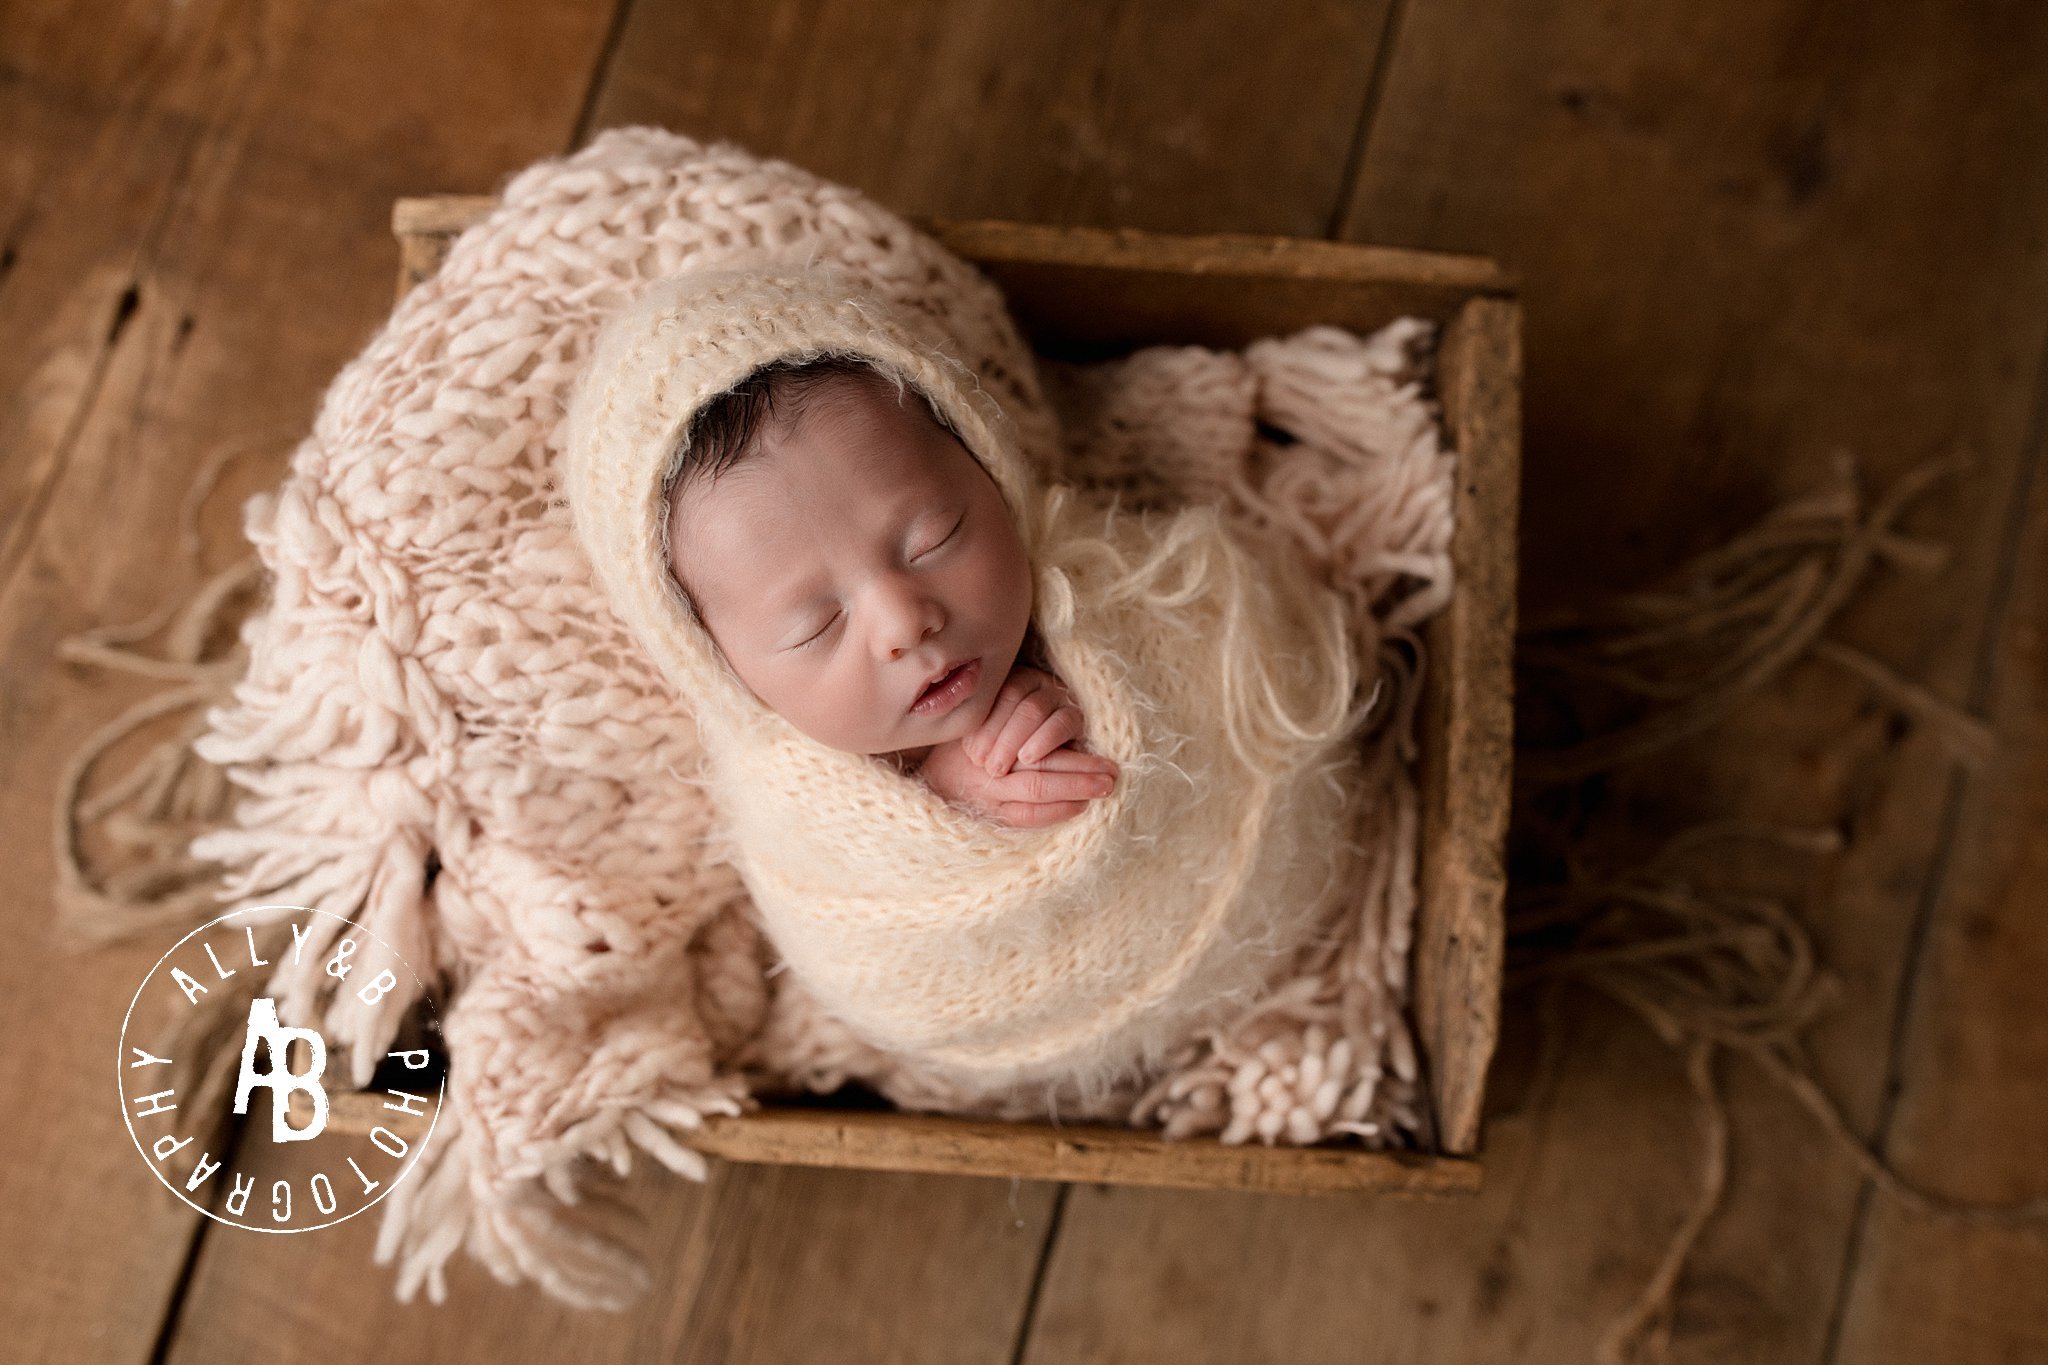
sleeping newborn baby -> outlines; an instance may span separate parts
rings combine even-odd
[[[766,365],[697,411],[682,443],[685,455],[668,493],[670,569],[729,664],[756,697],[820,743],[851,753],[880,755],[948,799],[1009,826],[1038,827],[1070,818],[1113,789],[1117,764],[1072,746],[1083,734],[1083,717],[1066,688],[1046,670],[1018,660],[1029,636],[1033,571],[999,489],[927,402],[858,359],[829,358]]]
[[[961,1108],[1059,1089],[1067,1112],[1144,1081],[1199,1032],[1248,1009],[1357,901],[1365,779],[1357,743],[1361,666],[1340,597],[1295,561],[1262,562],[1205,506],[1138,512],[1052,478],[1058,438],[998,296],[943,313],[895,304],[870,281],[833,270],[698,273],[654,282],[604,325],[567,415],[566,489],[578,537],[612,609],[689,705],[717,818],[707,855],[736,868],[764,933],[809,1001],[918,1080],[892,1093]]]

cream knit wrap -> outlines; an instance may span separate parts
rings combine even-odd
[[[434,1141],[386,1200],[377,1258],[398,1263],[398,1294],[443,1295],[442,1265],[464,1247],[505,1281],[532,1280],[571,1304],[619,1305],[646,1285],[644,1266],[567,1207],[590,1160],[625,1171],[637,1150],[702,1179],[690,1131],[764,1093],[864,1081],[902,1106],[1014,1117],[1095,1117],[1232,1140],[1403,1142],[1424,1108],[1405,1011],[1417,809],[1409,762],[1416,625],[1448,598],[1451,459],[1423,386],[1430,324],[1405,318],[1364,339],[1323,327],[1230,353],[1158,348],[1094,367],[1037,366],[986,279],[859,193],[736,149],[630,127],[521,172],[332,383],[279,488],[250,499],[243,518],[270,591],[242,632],[248,668],[192,747],[243,792],[232,821],[191,845],[224,868],[220,900],[310,905],[357,920],[437,986],[450,1075]],[[1035,612],[1096,745],[1123,763],[1122,790],[1062,827],[1027,833],[982,825],[872,762],[798,743],[735,698],[654,577],[656,432],[770,352],[815,345],[828,319],[932,394],[999,481],[1039,568]],[[571,478],[565,416],[603,328],[685,276],[839,270],[874,308],[815,298],[790,340],[754,333],[717,371],[694,349],[665,396],[622,389],[588,417]],[[319,1026],[361,1085],[414,1002],[396,991],[369,1005],[317,971],[321,942],[264,982],[286,1024]],[[1320,782],[1324,732],[1370,682],[1381,692],[1345,782]],[[1359,676],[1318,651],[1334,592]],[[1100,1090],[1031,1075],[1099,1080],[1135,1061],[1141,1072]],[[1117,518],[1065,485],[1121,497]],[[764,922],[795,967],[779,972]]]
[[[1092,1096],[1152,1072],[1200,1026],[1244,1010],[1298,952],[1304,937],[1358,882],[1350,855],[1362,781],[1351,708],[1358,673],[1340,599],[1285,556],[1267,565],[1240,547],[1212,507],[1149,516],[1096,506],[1066,485],[1044,486],[1010,425],[942,335],[918,335],[918,318],[871,298],[845,271],[790,275],[700,273],[657,285],[605,327],[569,415],[567,487],[580,538],[614,609],[694,708],[727,845],[775,947],[813,998],[867,1042],[975,1090],[1054,1080]],[[954,806],[891,765],[817,744],[750,695],[686,605],[668,568],[666,487],[682,454],[680,437],[701,405],[765,363],[823,355],[860,356],[928,397],[1003,492],[1035,572],[1036,624],[1053,670],[1073,691],[1099,748],[1122,765],[1117,793],[1047,831],[1007,830]]]

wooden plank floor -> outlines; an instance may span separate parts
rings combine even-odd
[[[1962,449],[1973,463],[1914,512],[1910,529],[1954,549],[1941,575],[1876,577],[1834,632],[1995,726],[1996,757],[1969,770],[1844,673],[1809,662],[1712,734],[1613,776],[1604,799],[1648,837],[1731,812],[1846,829],[1848,849],[1819,863],[1743,869],[1791,893],[1845,987],[1813,1038],[1816,1067],[1856,1130],[1930,1191],[1997,1202],[2048,1189],[2048,842],[2048,675],[2048,484],[2048,12],[2026,4],[1745,0],[1654,6],[1597,0],[1133,1],[909,0],[886,9],[852,0],[441,0],[436,5],[13,0],[0,18],[0,506],[0,846],[5,858],[0,1157],[0,1356],[49,1361],[352,1360],[1110,1361],[1582,1361],[1655,1268],[1697,1187],[1698,1119],[1674,1053],[1613,1006],[1567,995],[1556,1083],[1531,1090],[1534,1014],[1511,1000],[1493,1082],[1484,1192],[1463,1202],[1296,1199],[720,1166],[704,1187],[640,1172],[629,1185],[661,1288],[629,1314],[580,1316],[457,1262],[448,1306],[396,1305],[364,1219],[313,1236],[261,1239],[212,1227],[171,1203],[134,1156],[104,1073],[129,992],[163,943],[75,959],[49,944],[49,799],[66,754],[136,694],[53,656],[59,638],[182,597],[202,571],[181,550],[180,509],[196,470],[230,445],[247,448],[200,517],[206,570],[235,558],[239,499],[272,481],[327,382],[389,305],[389,202],[408,193],[493,191],[511,171],[617,123],[652,121],[791,158],[917,214],[1322,236],[1492,254],[1521,271],[1528,314],[1524,605],[1538,609],[1636,582],[1820,481],[1844,449],[1878,488],[1930,456]],[[1731,1190],[1677,1291],[1672,1359],[1836,1362],[2048,1359],[2048,1236],[1913,1215],[1862,1181],[1783,1094],[1731,1061]]]

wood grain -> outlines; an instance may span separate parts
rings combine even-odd
[[[1345,169],[1386,17],[1388,0],[1336,5],[1224,0],[1193,6],[1168,0],[1102,5],[1083,0],[916,0],[879,7],[856,0],[702,0],[635,3],[593,111],[592,127],[652,121],[701,138],[726,138],[854,186],[907,214],[1148,228],[1179,232],[1236,231],[1322,237],[1343,197]]]
[[[1350,230],[1381,240],[1493,252],[1523,269],[1530,318],[1524,606],[1594,595],[1736,529],[1774,500],[1823,483],[1839,450],[1854,452],[1873,491],[1923,461],[1959,447],[1976,455],[1974,474],[1933,496],[1909,524],[1950,544],[1956,558],[1939,579],[1879,575],[1836,633],[1953,700],[1968,702],[2036,395],[2021,380],[2039,373],[2048,271],[2026,227],[2048,215],[2042,126],[2000,114],[2037,91],[2048,31],[2037,14],[1963,23],[1925,6],[1887,5],[1881,17],[1791,4],[1698,10],[1681,20],[1519,8],[1477,34],[1442,11],[1416,11],[1366,158]],[[1896,995],[1936,880],[1957,768],[1941,747],[1830,669],[1809,665],[1721,730],[1608,781],[1600,797],[1615,818],[1659,832],[1725,813],[1845,829],[1852,849],[1806,878],[1752,865],[1723,869],[1797,895],[1844,984],[1842,1005],[1814,1034],[1819,1072],[1866,1133],[1880,1104]],[[1734,1062],[1725,1069],[1735,1105],[1735,1185],[1680,1294],[1677,1358],[1818,1359],[1826,1352],[1858,1181],[1798,1109]],[[1603,1204],[1628,1202],[1693,1168],[1696,1144],[1627,1154],[1562,1133],[1558,1141],[1602,1156]],[[1558,1229],[1543,1255],[1590,1243],[1583,1283],[1592,1290],[1602,1257],[1620,1257],[1640,1284],[1663,1248],[1571,1233],[1577,1202],[1533,1207],[1532,1220]],[[1951,205],[1979,198],[2010,204],[2011,219],[1957,218]],[[1642,1077],[1611,1074],[1611,1110],[1642,1104]],[[1430,91],[1493,89],[1502,98],[1442,108]],[[1497,1351],[1549,1305],[1525,1302],[1508,1316]]]
[[[1949,1200],[1995,1206],[2048,1196],[2048,1016],[2040,1007],[2040,985],[2048,971],[2048,656],[2048,493],[2038,440],[2024,457],[2033,464],[2026,499],[2016,502],[2013,569],[2001,590],[1996,635],[1980,658],[1970,700],[1987,711],[2001,741],[1995,758],[1967,784],[1947,857],[1940,906],[1910,992],[1896,1072],[1899,1098],[1877,1135],[1881,1147],[1915,1186]],[[2003,1228],[1929,1219],[1873,1191],[1859,1210],[1835,1360],[1865,1362],[2020,1360],[2048,1358],[2048,1243],[2040,1224]]]
[[[11,5],[0,27],[4,140],[0,320],[11,340],[0,356],[0,820],[10,949],[0,970],[9,1045],[0,1063],[11,1119],[0,1136],[0,1256],[11,1269],[0,1289],[10,1359],[144,1361],[156,1350],[200,1219],[155,1182],[124,1130],[111,1077],[124,1009],[166,941],[70,958],[51,942],[51,801],[61,764],[91,731],[140,695],[136,683],[52,660],[57,640],[92,625],[130,621],[189,595],[201,572],[239,559],[238,497],[272,481],[321,388],[385,312],[391,263],[384,223],[392,198],[432,186],[490,190],[498,173],[564,139],[583,86],[547,63],[581,49],[590,63],[603,21],[541,4],[438,6],[194,3]],[[181,509],[203,463],[239,455],[199,523],[202,565],[186,551]],[[243,1241],[247,1278],[263,1276],[261,1250]],[[562,111],[546,139],[535,136],[550,101]]]
[[[2026,1194],[2040,1163],[2037,854],[2038,595],[1991,613],[1999,581],[2041,581],[2039,550],[2009,558],[2047,317],[2043,12],[2018,5],[1632,7],[1420,0],[1292,20],[1292,7],[1078,7],[1047,22],[1023,5],[918,3],[886,31],[850,2],[695,5],[638,0],[594,122],[650,117],[783,153],[915,212],[1190,230],[1321,234],[1499,257],[1527,281],[1526,606],[1538,610],[1638,581],[1821,477],[1836,446],[1852,447],[1879,484],[1929,453],[1967,446],[1978,464],[1912,519],[1959,550],[1942,578],[1876,581],[1837,633],[1956,700],[1987,699],[2006,751],[1976,775],[1824,666],[1803,667],[1719,734],[1604,786],[1600,810],[1648,837],[1727,810],[1849,829],[1853,852],[1818,869],[1729,868],[1805,900],[1846,991],[1816,1040],[1823,1076],[1871,1126],[1893,1081],[1892,1151],[1916,1177],[1959,1197]],[[9,1354],[118,1361],[148,1356],[190,1225],[122,1145],[96,1061],[152,951],[66,961],[44,947],[47,791],[62,755],[128,694],[48,658],[60,635],[180,596],[172,509],[202,451],[278,424],[208,508],[208,564],[233,554],[235,497],[269,479],[322,383],[383,311],[382,217],[394,195],[493,188],[492,176],[562,142],[558,84],[598,73],[596,14],[559,8],[14,2],[0,30],[0,524],[0,813],[17,941],[1,974],[11,1038],[0,1077],[13,1106],[0,1189]],[[1567,1012],[1556,1088],[1525,1094],[1537,1020],[1518,997],[1503,1016],[1479,1197],[1434,1203],[1072,1187],[1056,1224],[1050,1185],[1018,1186],[1023,1245],[1059,1233],[1029,1320],[1030,1257],[994,1250],[977,1180],[720,1167],[710,1191],[635,1175],[668,1297],[630,1320],[600,1324],[456,1265],[456,1305],[396,1310],[357,1225],[268,1261],[244,1239],[210,1237],[172,1354],[194,1359],[409,1352],[421,1358],[643,1358],[679,1341],[706,1358],[918,1357],[925,1322],[956,1334],[956,1359],[1010,1359],[1005,1323],[1030,1336],[1026,1360],[1578,1360],[1646,1276],[1692,1192],[1698,1133],[1670,1056],[1622,1012],[1583,1003]],[[1873,1201],[1855,1241],[1855,1186],[1793,1108],[1733,1065],[1737,1190],[1680,1290],[1676,1360],[2026,1359],[2041,1353],[2036,1238],[1923,1224]],[[1921,923],[1928,946],[1896,1067],[1885,1045]],[[1360,139],[1381,31],[1396,38]],[[1950,823],[1962,836],[1944,877],[1933,863]],[[1855,1287],[1829,1335],[1845,1264]],[[429,82],[404,49],[437,54]]]
[[[1169,273],[1179,276],[1250,276],[1264,281],[1304,279],[1323,284],[1358,283],[1435,290],[1436,306],[1423,311],[1444,312],[1471,293],[1509,293],[1519,285],[1514,273],[1487,257],[1252,233],[1173,233],[1127,228],[1108,229],[1001,220],[958,220],[915,215],[921,226],[937,235],[948,248],[988,269],[1016,264],[1097,269],[1105,273]],[[492,195],[433,194],[405,198],[392,205],[391,228],[403,251],[402,277],[408,285],[439,264],[446,242],[422,239],[450,239],[484,216],[499,201]]]
[[[102,548],[121,514],[142,520],[146,470],[98,507],[108,521],[71,517],[69,552],[54,560],[47,532],[80,463],[106,471],[110,427],[161,379],[172,339],[162,294],[138,291],[139,269],[158,254],[194,148],[248,99],[246,49],[226,49],[216,84],[205,82],[204,41],[229,15],[225,6],[200,2],[173,16],[137,5],[74,28],[72,5],[17,3],[0,23],[0,297],[0,541],[0,849],[5,855],[0,1016],[11,1044],[0,1051],[0,1092],[9,1100],[9,1121],[0,1132],[0,1257],[11,1268],[0,1289],[9,1353],[35,1360],[145,1361],[171,1300],[195,1220],[146,1171],[122,1124],[111,1079],[123,1013],[162,944],[115,951],[85,963],[71,961],[50,941],[49,797],[67,748],[110,712],[48,663],[56,636],[107,609],[123,613],[142,595],[112,583],[119,551]],[[160,523],[151,547],[168,547],[171,527]]]
[[[1527,314],[1522,609],[1529,614],[1633,585],[1829,478],[1837,451],[1853,451],[1872,490],[1959,446],[1975,454],[1974,472],[1932,494],[1907,523],[1954,548],[1939,578],[1880,572],[1832,632],[1952,700],[1966,700],[2028,435],[2048,313],[2048,259],[2037,248],[2048,194],[2040,77],[2048,17],[2036,11],[1760,4],[1677,8],[1417,0],[1405,6],[1344,233],[1364,241],[1491,255],[1519,274]],[[1676,1059],[1614,1009],[1577,999],[1568,1014],[1564,1077],[1514,1121],[1487,1120],[1487,1185],[1476,1204],[1293,1219],[1219,1199],[1189,1211],[1173,1198],[1122,1190],[1070,1202],[1047,1274],[1030,1359],[1229,1361],[1256,1347],[1286,1359],[1583,1361],[1656,1266],[1696,1190],[1700,1141]],[[1865,1133],[1878,1112],[1897,991],[1933,881],[1957,770],[1947,749],[1828,665],[1805,664],[1717,731],[1591,786],[1583,796],[1612,843],[1640,848],[1694,821],[1730,816],[1846,830],[1851,850],[1811,866],[1758,856],[1731,857],[1713,875],[1800,905],[1843,984],[1841,1006],[1812,1032],[1819,1074]],[[1798,1107],[1738,1062],[1721,1069],[1734,1111],[1734,1187],[1679,1288],[1674,1361],[1825,1359],[1860,1183]],[[1535,1019],[1521,1000],[1506,1013],[1491,1093],[1525,1090]]]
[[[216,82],[208,82],[204,52],[214,31],[232,23],[233,5],[197,3],[172,15],[148,6],[99,6],[98,26],[72,24],[76,8],[58,3],[12,5],[0,30],[0,126],[8,133],[0,172],[0,317],[11,340],[0,355],[0,580],[3,586],[20,567],[88,410],[105,381],[113,346],[136,316],[136,268],[157,250],[195,149],[206,132],[236,118],[249,93],[248,50],[226,44]]]
[[[1635,1290],[1620,1249],[1663,1231],[1662,1210],[1685,1199],[1688,1179],[1675,1160],[1664,1185],[1633,1186],[1624,1200],[1601,1196],[1607,1164],[1583,1148],[1553,1140],[1576,1125],[1601,1122],[1601,1151],[1690,1150],[1695,1140],[1682,1079],[1668,1074],[1662,1046],[1611,1009],[1574,1017],[1565,1045],[1577,1061],[1540,1106],[1487,1117],[1484,1185],[1475,1198],[1455,1200],[1315,1199],[1074,1186],[1044,1278],[1024,1365],[1111,1359],[1133,1365],[1260,1361],[1335,1365],[1507,1359],[1506,1336],[1525,1359],[1589,1361],[1583,1326],[1612,1316]],[[1543,1220],[1572,1198],[1589,1210],[1572,1236],[1596,1240],[1566,1255]],[[1641,1077],[1641,1103],[1623,1115],[1610,1115],[1604,1067]]]
[[[979,1122],[954,1117],[776,1103],[741,1118],[713,1117],[690,1139],[692,1148],[737,1163],[1057,1181],[1084,1181],[1158,1187],[1305,1194],[1376,1192],[1420,1196],[1466,1195],[1480,1187],[1478,1163],[1414,1153],[1380,1152],[1338,1146],[1305,1148],[1251,1144],[1226,1146],[1211,1140],[1167,1141],[1142,1130],[1101,1125]],[[378,1122],[384,1100],[372,1091],[331,1095],[328,1123],[338,1134],[367,1135]],[[309,1109],[292,1120],[302,1126]]]
[[[1233,348],[1319,320],[1366,333],[1408,314],[1449,320],[1474,295],[1511,298],[1518,283],[1513,273],[1484,257],[1250,234],[1182,234],[914,216],[915,224],[976,265],[1002,288],[1022,328],[1042,350],[1063,355],[1111,354],[1159,341]],[[401,245],[400,296],[436,268],[454,238],[496,203],[488,196],[435,195],[403,200],[393,206],[392,225]]]
[[[833,1166],[1195,1189],[1307,1194],[1372,1192],[1432,1196],[1467,1194],[1480,1186],[1478,1163],[1414,1154],[1315,1148],[1228,1146],[1210,1140],[1167,1142],[1141,1131],[1106,1126],[982,1123],[946,1117],[892,1113],[845,1113],[775,1108],[742,1118],[707,1123],[699,1148],[741,1162]]]
[[[1496,1043],[1504,950],[1505,846],[1513,765],[1512,666],[1515,626],[1520,447],[1521,309],[1511,298],[1474,297],[1452,314],[1438,351],[1438,382],[1444,421],[1458,457],[1453,536],[1454,594],[1450,605],[1427,626],[1423,705],[1420,723],[1422,826],[1419,902],[1412,974],[1415,1013],[1437,1119],[1439,1150],[1467,1155],[1478,1148],[1486,1076]]]
[[[464,1254],[449,1262],[449,1302],[395,1304],[389,1268],[372,1266],[378,1210],[310,1235],[280,1238],[210,1236],[204,1245],[170,1361],[178,1365],[275,1359],[281,1341],[303,1365],[487,1360],[511,1365],[663,1359],[743,1362],[818,1359],[936,1362],[1008,1359],[1052,1212],[1055,1187],[1038,1183],[714,1164],[706,1186],[683,1181],[644,1157],[623,1182],[602,1171],[592,1178],[585,1204],[604,1204],[596,1226],[641,1259],[652,1276],[648,1292],[622,1314],[584,1312],[564,1307],[530,1285],[502,1286]],[[303,1154],[262,1143],[245,1167],[260,1183],[310,1176]]]

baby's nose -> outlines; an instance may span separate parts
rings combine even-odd
[[[939,623],[933,622],[917,629],[914,634],[907,637],[899,636],[899,642],[891,647],[890,654],[891,659],[900,658],[938,630]]]
[[[902,601],[891,623],[888,652],[891,659],[897,659],[943,627],[946,618],[942,605],[929,594],[914,591]]]

